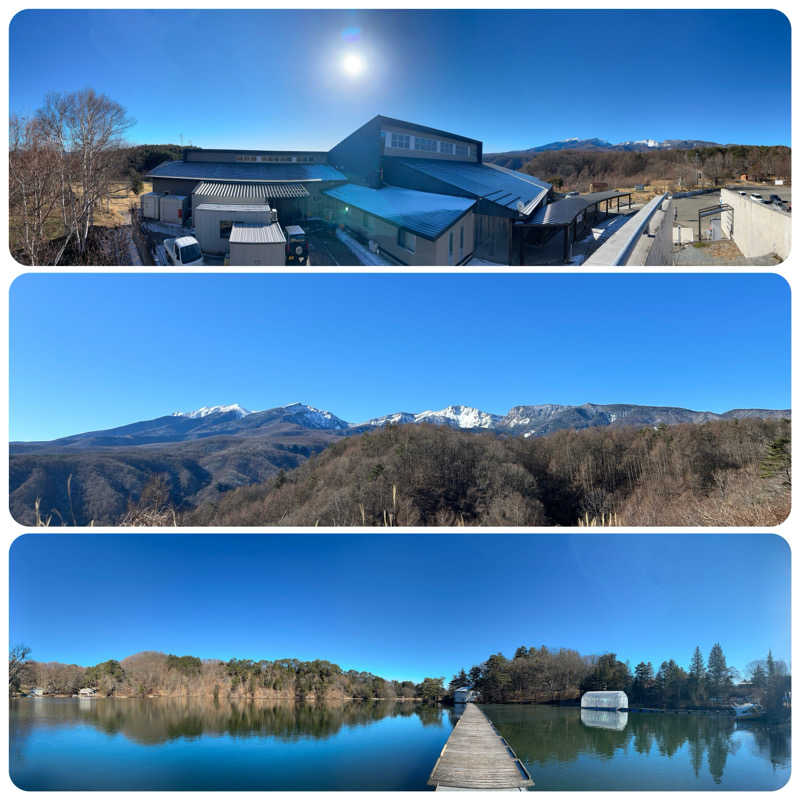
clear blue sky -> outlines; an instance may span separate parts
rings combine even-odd
[[[205,147],[327,149],[379,112],[483,139],[487,152],[525,148],[568,137],[598,137],[610,140],[692,138],[728,143],[790,144],[790,25],[780,12],[767,10],[673,11],[247,11],[39,11],[19,13],[11,23],[11,109],[23,115],[35,111],[48,91],[72,91],[89,85],[121,103],[138,122],[129,137],[136,143],[191,143]],[[345,52],[357,52],[367,67],[357,79],[348,78],[340,66]]]
[[[781,277],[767,274],[667,275],[552,275],[530,274],[478,275],[81,275],[29,274],[16,279],[10,292],[10,404],[12,440],[45,439],[124,424],[209,405],[236,403],[255,411],[299,401],[331,411],[351,423],[398,411],[416,412],[459,403],[502,414],[517,404],[611,402],[677,406],[720,412],[739,407],[789,408],[789,287]]]
[[[88,665],[147,649],[204,657],[327,658],[346,668],[366,669],[390,678],[419,680],[426,675],[449,677],[500,650],[510,658],[518,645],[568,646],[590,654],[615,651],[622,660],[661,662],[672,657],[686,667],[696,644],[704,654],[719,640],[730,664],[740,669],[772,648],[775,657],[789,662],[789,547],[775,535],[529,535],[387,535],[107,535],[28,534],[16,540],[11,549],[11,642],[28,644],[33,658]]]

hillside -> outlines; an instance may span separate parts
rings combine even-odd
[[[214,504],[203,504],[182,518],[183,525],[246,526],[376,526],[461,525],[516,526],[572,525],[611,518],[618,525],[777,525],[789,512],[789,420],[736,419],[652,428],[612,427],[557,432],[545,437],[500,437],[487,433],[468,433],[441,425],[393,425],[336,443],[294,471],[267,483],[233,490]]]
[[[704,181],[721,183],[739,178],[742,174],[791,178],[791,149],[783,146],[757,146],[733,145],[697,146],[690,149],[664,148],[612,149],[594,145],[586,148],[568,147],[557,149],[538,148],[484,155],[486,161],[540,177],[561,188],[588,191],[589,182],[603,181],[613,186],[632,186],[637,183],[649,184],[656,180],[677,181],[681,179],[684,185],[694,185],[699,170]]]
[[[111,429],[77,434],[48,442],[12,442],[10,461],[10,506],[13,517],[24,524],[37,524],[37,499],[41,523],[49,518],[52,524],[118,524],[129,511],[151,503],[155,495],[164,509],[180,514],[202,505],[206,511],[233,489],[265,482],[279,473],[294,470],[315,454],[341,439],[400,424],[430,424],[471,432],[481,431],[496,436],[532,439],[565,430],[579,430],[599,427],[613,429],[702,423],[733,418],[784,418],[789,411],[742,409],[721,414],[671,407],[587,403],[580,406],[553,404],[515,406],[503,416],[464,406],[450,406],[437,411],[399,412],[352,424],[327,411],[297,403],[254,413],[237,405],[208,407],[189,412],[180,412]]]

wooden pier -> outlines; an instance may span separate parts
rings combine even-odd
[[[440,789],[522,790],[533,785],[533,781],[524,765],[520,762],[510,745],[499,734],[485,715],[476,705],[469,702],[444,746],[428,780],[428,784]]]

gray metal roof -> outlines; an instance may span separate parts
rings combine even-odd
[[[557,226],[569,224],[582,212],[590,205],[583,197],[571,197],[561,199],[540,208],[530,221],[534,224],[549,225]]]
[[[151,178],[181,178],[189,180],[213,181],[276,182],[345,181],[346,177],[341,172],[326,164],[276,163],[236,163],[171,161],[162,163],[150,171],[146,177]]]
[[[346,184],[326,190],[324,193],[346,204],[371,214],[428,239],[436,239],[476,204],[474,199],[424,192],[392,186],[385,186],[377,190],[355,184]]]
[[[234,223],[232,227],[229,239],[230,243],[285,243],[286,239],[280,225],[277,223],[267,225],[263,224],[247,223]]]
[[[195,210],[197,211],[201,210],[228,211],[234,212],[249,211],[269,213],[271,207],[266,204],[236,204],[214,203],[200,203]]]
[[[193,191],[195,195],[213,196],[223,198],[251,198],[257,201],[268,199],[298,198],[307,197],[309,193],[302,183],[265,183],[204,181],[197,185]]]
[[[551,185],[535,177],[493,165],[434,159],[401,158],[397,159],[408,167],[446,183],[477,198],[481,198],[517,211],[524,216],[530,215],[551,189]]]
[[[549,225],[564,225],[569,224],[589,206],[617,197],[625,196],[630,193],[612,191],[603,191],[571,197],[565,197],[540,208],[529,222],[534,224]]]

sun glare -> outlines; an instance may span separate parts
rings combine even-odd
[[[347,75],[351,77],[356,77],[363,73],[365,67],[365,63],[361,56],[356,53],[346,53],[342,62],[342,68]]]

